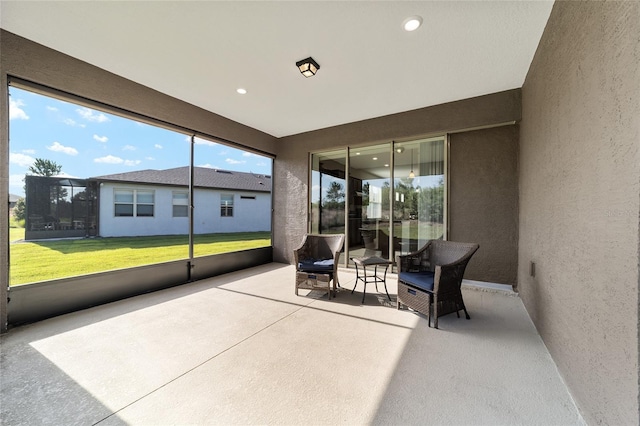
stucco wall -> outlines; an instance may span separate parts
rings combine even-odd
[[[307,202],[308,180],[308,160],[310,152],[415,137],[424,135],[451,132],[518,121],[520,117],[520,91],[518,89],[479,97],[343,125],[283,138],[278,141],[277,160],[274,170],[274,260],[288,263],[292,262],[292,252],[307,230],[308,210]],[[503,264],[503,252],[488,244],[483,246],[483,255],[478,262],[472,258],[473,268],[477,271],[467,276],[472,279],[482,279],[488,281],[514,283],[515,264],[509,265],[510,274],[478,274],[482,270],[492,270],[495,263]],[[476,142],[492,152],[504,145],[506,139],[512,138],[508,144],[509,153],[499,156],[503,161],[517,160],[513,150],[517,148],[517,132],[512,131],[474,132]],[[460,229],[466,229],[471,225],[484,226],[493,223],[492,210],[478,212],[477,210],[465,212],[460,211],[455,220]],[[465,174],[461,167],[456,167],[450,174],[460,185],[473,184],[476,178]],[[517,205],[509,202],[502,205],[509,210],[503,213],[509,222],[517,222]],[[502,171],[513,182],[517,182],[516,163]],[[510,262],[515,263],[513,252],[517,249],[517,241],[507,239],[511,249]],[[503,183],[505,175],[493,175]],[[457,140],[464,140],[463,136],[454,135]],[[467,237],[468,233],[462,231],[458,235]],[[449,229],[455,235],[456,229]]]
[[[453,241],[466,241],[478,243],[480,247],[468,265],[465,275],[468,279],[515,285],[517,277],[518,221],[518,183],[517,176],[518,154],[518,126],[514,125],[450,135],[450,162],[449,239]]]
[[[640,15],[638,2],[561,2],[556,2],[522,90],[522,116],[520,142],[519,288],[522,299],[586,420],[589,424],[636,425],[640,422],[638,412],[638,322],[640,165],[639,142],[640,114]],[[536,262],[536,277],[530,276],[530,261]]]
[[[172,235],[189,234],[189,222],[187,217],[173,217],[173,191],[179,190],[184,191],[185,187],[176,187],[111,183],[104,182],[100,185],[99,218],[99,236],[106,237],[132,236]],[[228,190],[222,191],[201,189],[195,188],[194,193],[194,234],[269,231],[271,226],[271,194]],[[115,188],[131,190],[147,190],[154,191],[154,217],[115,217],[114,212],[114,192]],[[233,217],[221,217],[220,198],[221,193],[234,195]],[[255,197],[255,199],[243,199],[242,196],[249,197]]]

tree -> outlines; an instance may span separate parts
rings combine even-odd
[[[29,167],[29,172],[34,175],[50,177],[59,175],[61,171],[62,166],[50,160],[45,159],[37,158],[32,166]]]
[[[326,194],[324,203],[326,207],[330,207],[334,208],[344,202],[345,193],[343,187],[343,185],[338,182],[332,181],[329,188]]]
[[[20,197],[17,201],[15,206],[13,210],[13,215],[16,220],[24,220],[25,218],[25,201],[23,197]]]

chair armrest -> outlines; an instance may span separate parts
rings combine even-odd
[[[463,257],[451,263],[442,265],[436,265],[434,272],[434,291],[450,291],[460,287],[466,267],[472,256],[478,248],[476,245],[476,248],[470,251]]]

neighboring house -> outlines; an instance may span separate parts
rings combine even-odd
[[[17,202],[21,197],[17,195],[13,194],[9,194],[9,198],[8,202],[9,206],[9,216],[12,217],[13,215],[13,210],[15,207]]]
[[[185,167],[164,170],[145,170],[80,179],[34,176],[27,176],[25,181],[27,197],[26,240],[95,236],[109,237],[128,236],[176,235],[189,233],[188,200],[189,168]],[[194,234],[271,231],[271,176],[197,167],[194,170]]]
[[[189,233],[188,210],[188,194],[189,168],[185,167],[164,170],[145,170],[94,177],[90,179],[98,184],[98,235],[105,237],[183,234]],[[194,167],[194,234],[233,232],[271,231],[271,177],[267,175]]]

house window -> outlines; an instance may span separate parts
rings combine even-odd
[[[221,194],[221,217],[232,217],[233,215],[233,205],[234,197],[231,193],[231,195],[227,194]]]
[[[188,192],[173,192],[173,217],[188,217]]]
[[[114,209],[116,217],[131,217],[135,216],[140,217],[154,217],[154,191],[138,190],[128,190],[116,189],[114,193]]]
[[[114,196],[115,212],[115,217],[132,217],[134,214],[134,190],[115,190]]]

